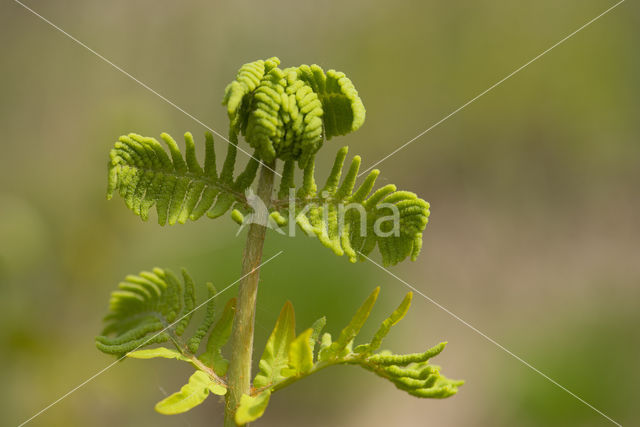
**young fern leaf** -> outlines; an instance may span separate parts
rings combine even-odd
[[[146,359],[159,358],[174,359],[184,361],[191,363],[191,359],[185,356],[178,351],[170,349],[163,347],[158,347],[154,348],[132,351],[127,353],[127,357],[137,359]]]
[[[301,65],[298,69],[299,78],[309,84],[322,102],[324,130],[325,136],[328,140],[334,136],[345,135],[360,128],[365,121],[365,108],[352,82],[344,73],[334,70],[330,70],[325,74],[321,67],[314,65]]]
[[[195,146],[192,135],[188,133],[184,135],[186,148],[184,158],[177,144],[170,135],[163,133],[161,138],[170,150],[168,155],[156,139],[133,134],[121,136],[110,153],[108,190],[106,198],[111,199],[114,193],[118,192],[123,198],[127,207],[146,221],[150,210],[155,205],[160,225],[179,223],[183,224],[189,219],[196,220],[206,213],[211,218],[219,217],[229,210],[234,203],[241,207],[247,204],[243,193],[254,181],[259,163],[255,158],[251,159],[242,173],[234,180],[234,171],[237,148],[237,140],[233,134],[222,171],[217,173],[213,138],[210,132],[206,134],[205,156],[204,167],[199,164],[196,157]]]
[[[225,376],[229,364],[228,360],[223,357],[222,350],[230,336],[232,328],[232,324],[235,313],[236,298],[232,298],[226,305],[222,315],[212,330],[207,341],[206,350],[199,358],[206,366],[211,367],[218,376]]]
[[[301,168],[305,167],[322,145],[324,138],[329,139],[334,136],[343,135],[356,130],[365,122],[365,108],[352,82],[342,73],[330,69],[326,74],[319,65],[279,68],[280,60],[274,57],[264,61],[260,60],[243,65],[240,69],[235,80],[227,86],[223,103],[227,107],[232,133],[241,133],[262,159],[269,163],[278,158],[286,161],[295,159]]]
[[[123,355],[144,345],[168,341],[172,335],[179,336],[183,333],[192,316],[188,314],[195,304],[195,299],[192,280],[183,270],[184,285],[177,279],[174,274],[167,270],[156,268],[151,272],[142,272],[137,276],[128,276],[118,285],[118,289],[111,294],[110,307],[110,312],[105,318],[106,325],[102,334],[96,338],[97,347],[103,352],[116,355]]]
[[[180,391],[169,396],[156,404],[155,408],[157,412],[166,415],[171,415],[183,413],[202,403],[206,399],[210,392],[218,395],[222,395],[226,394],[226,388],[219,385],[213,380],[203,371],[196,371],[190,378],[188,384],[182,387]]]
[[[341,332],[337,340],[333,341],[329,333],[323,335],[320,349],[314,358],[315,343],[325,323],[324,318],[319,319],[314,325],[296,337],[294,332],[295,316],[291,303],[287,302],[276,323],[260,363],[261,372],[255,378],[251,395],[243,395],[236,416],[236,422],[240,425],[253,421],[262,416],[273,393],[303,378],[329,366],[340,364],[358,365],[390,381],[399,389],[419,398],[445,398],[455,394],[463,382],[449,379],[440,374],[440,368],[429,363],[430,359],[438,355],[444,348],[447,343],[441,343],[422,353],[400,355],[385,351],[375,353],[393,325],[397,324],[408,311],[412,297],[412,292],[407,294],[396,310],[382,323],[371,342],[352,348],[354,340],[371,313],[380,289],[376,288],[359,309],[348,324]]]
[[[195,305],[195,284],[186,271],[182,271],[183,283],[169,270],[156,268],[151,272],[142,272],[137,276],[129,275],[118,286],[118,290],[111,293],[110,312],[105,318],[106,325],[102,334],[96,338],[96,346],[103,352],[120,356],[147,345],[171,340],[177,345],[191,321]],[[206,315],[192,337],[177,348],[183,356],[193,355],[197,352],[201,339],[206,335],[213,321],[215,288],[208,282],[209,296],[206,305]],[[138,351],[132,356],[139,358],[160,357],[179,358],[169,349],[153,349],[146,352]]]
[[[255,421],[263,415],[268,405],[271,394],[271,390],[266,390],[254,396],[243,394],[235,417],[236,424],[244,426],[246,424]]]
[[[188,383],[179,391],[164,399],[156,405],[156,410],[163,414],[176,414],[184,412],[203,402],[209,393],[220,395],[226,394],[227,388],[224,378],[229,363],[222,354],[222,349],[228,341],[235,311],[235,298],[228,301],[221,316],[211,329],[214,322],[216,289],[211,283],[207,283],[208,295],[206,301],[196,307],[195,284],[186,271],[182,270],[183,282],[168,270],[156,268],[151,272],[142,272],[136,276],[129,275],[111,295],[110,312],[105,318],[106,325],[102,334],[96,338],[97,347],[105,353],[137,359],[166,358],[187,362],[196,368]],[[205,315],[190,338],[184,337],[185,331],[192,321],[192,312],[204,305]],[[147,345],[171,340],[176,349],[161,347],[138,349]],[[196,356],[201,340],[209,334],[206,349],[200,356]]]
[[[259,363],[259,372],[254,381],[254,387],[259,388],[266,387],[274,383],[280,382],[288,376],[287,373],[282,371],[288,367],[289,353],[289,348],[295,337],[295,316],[293,307],[291,303],[287,302],[283,308],[279,316],[274,329],[267,342],[261,359]]]
[[[389,184],[371,193],[380,171],[372,170],[356,190],[355,184],[361,161],[359,156],[354,157],[344,178],[340,181],[348,148],[344,147],[338,151],[334,164],[323,188],[319,191],[315,182],[314,162],[310,161],[303,173],[302,185],[296,189],[294,182],[294,168],[292,162],[285,162],[277,200],[273,204],[271,216],[281,226],[293,220],[309,235],[318,237],[321,243],[339,256],[346,254],[351,262],[362,260],[378,246],[384,265],[394,265],[409,257],[415,261],[422,247],[422,234],[428,222],[429,214],[429,203],[419,198],[413,193],[406,191],[398,191],[395,185]]]

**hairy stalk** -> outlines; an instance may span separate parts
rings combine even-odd
[[[250,225],[243,255],[242,274],[245,278],[240,282],[236,309],[231,338],[231,347],[232,355],[227,375],[228,391],[226,396],[225,417],[225,427],[236,426],[235,419],[235,414],[242,395],[250,393],[250,385],[254,329],[255,313],[259,274],[258,267],[261,261],[266,231],[266,227],[260,224],[266,224],[268,218],[260,218]],[[262,166],[256,195],[262,200],[270,201],[273,188],[275,161],[270,164]]]

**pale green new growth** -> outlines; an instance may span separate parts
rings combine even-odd
[[[158,347],[154,348],[132,351],[125,355],[130,358],[141,359],[164,358],[170,359],[174,359],[184,361],[191,363],[191,359],[182,355],[179,351],[174,350],[163,347]]]
[[[380,289],[376,288],[359,309],[348,324],[341,332],[337,340],[333,341],[329,333],[323,334],[320,350],[315,354],[314,345],[324,323],[324,318],[295,338],[295,316],[291,305],[288,301],[282,310],[271,335],[259,364],[260,370],[254,381],[252,394],[243,396],[236,415],[236,422],[240,425],[256,420],[264,413],[272,393],[296,381],[331,365],[342,364],[358,365],[392,382],[397,388],[417,397],[426,398],[446,398],[456,393],[463,381],[451,380],[441,375],[437,366],[429,364],[429,360],[439,354],[447,343],[442,343],[422,353],[399,355],[386,351],[375,353],[392,326],[402,319],[408,310],[413,293],[408,293],[399,306],[388,318],[383,321],[370,343],[360,345],[353,349],[354,340],[371,313]]]
[[[187,411],[200,404],[206,399],[210,392],[218,395],[222,395],[226,394],[226,388],[219,385],[213,380],[203,371],[196,371],[190,378],[188,384],[184,385],[179,392],[174,393],[156,404],[155,409],[160,413],[167,415],[179,414]]]
[[[293,307],[291,303],[287,302],[282,310],[275,327],[266,344],[264,352],[259,364],[260,371],[254,381],[254,387],[261,388],[273,383],[281,381],[285,378],[281,371],[288,366],[289,354],[289,348],[295,337],[295,319]]]
[[[188,362],[198,370],[181,391],[170,396],[155,407],[160,413],[171,414],[187,411],[204,400],[210,391],[221,396],[226,393],[226,384],[223,379],[228,363],[221,351],[228,340],[235,307],[235,299],[229,300],[220,318],[213,327],[216,291],[212,284],[207,282],[208,298],[196,307],[195,286],[189,275],[183,270],[184,285],[170,271],[156,268],[151,272],[143,272],[136,276],[128,276],[111,295],[110,313],[104,318],[107,323],[102,335],[96,337],[96,345],[103,352],[136,359],[166,358]],[[191,337],[186,342],[183,336],[192,319],[193,313],[201,305],[206,305],[206,314]],[[139,350],[143,346],[171,340],[176,349],[161,347]],[[196,357],[201,340],[209,333],[206,351]]]
[[[174,274],[167,270],[156,268],[151,272],[142,272],[137,276],[128,276],[118,285],[118,289],[112,293],[110,303],[110,312],[105,318],[106,325],[101,336],[96,337],[97,347],[104,352],[117,355],[123,355],[133,350],[148,344],[164,342],[181,337],[191,320],[195,304],[194,283],[186,271],[182,272],[184,284],[177,279]],[[189,347],[197,349],[202,335],[198,332],[189,341]],[[208,302],[207,311],[213,311],[213,299]],[[201,328],[208,327],[210,323],[206,317]],[[211,293],[216,293],[212,285],[208,285]]]
[[[242,396],[241,401],[236,413],[235,420],[238,425],[244,425],[254,421],[263,415],[268,405],[271,394],[271,390],[265,390],[265,391],[255,396],[251,396],[244,394]]]
[[[156,411],[165,414],[177,414],[187,411],[203,402],[210,392],[221,396],[227,393],[226,374],[228,363],[221,352],[228,340],[235,311],[235,299],[229,300],[215,325],[211,328],[214,317],[213,291],[210,283],[206,315],[193,337],[186,344],[181,337],[189,323],[195,304],[195,291],[192,279],[183,271],[184,285],[169,271],[156,268],[152,273],[144,272],[137,276],[129,276],[112,295],[111,312],[105,319],[108,323],[104,333],[96,339],[98,348],[107,353],[121,355],[137,359],[165,358],[187,362],[196,368],[188,383],[179,391],[164,399],[156,405]],[[376,302],[380,288],[376,288],[342,330],[334,342],[328,332],[319,337],[327,321],[324,317],[317,320],[312,326],[296,336],[294,309],[290,302],[286,303],[268,340],[259,363],[260,370],[254,379],[251,395],[243,395],[236,414],[236,422],[240,425],[256,420],[264,413],[272,393],[296,381],[331,365],[342,364],[358,365],[394,383],[396,387],[416,397],[429,398],[443,398],[453,395],[463,382],[448,379],[440,374],[438,367],[429,364],[429,360],[439,354],[447,343],[442,343],[422,353],[400,355],[385,351],[375,353],[392,326],[401,320],[409,309],[412,294],[408,293],[395,311],[384,320],[370,342],[354,347],[354,341],[368,318]],[[161,347],[139,350],[143,346],[171,339],[177,349]],[[198,356],[194,339],[198,341],[209,334],[206,350]],[[149,324],[161,329],[159,333],[145,326]],[[315,351],[317,342],[321,346]]]
[[[284,160],[297,160],[302,169],[321,146],[324,138],[329,139],[334,136],[343,135],[356,130],[364,123],[365,109],[352,82],[342,73],[331,69],[326,73],[317,65],[283,68],[278,68],[280,61],[275,57],[264,61],[260,60],[243,65],[240,69],[235,80],[227,86],[223,103],[227,106],[232,132],[241,133],[262,159],[269,163],[278,158]]]
[[[219,173],[212,134],[205,135],[204,163],[198,161],[193,136],[186,132],[184,155],[175,140],[165,132],[161,136],[166,149],[157,140],[132,133],[120,137],[110,152],[107,197],[119,192],[129,209],[146,221],[155,205],[159,225],[180,223],[206,216],[214,219],[230,211],[232,220],[241,225],[249,224],[238,300],[231,298],[218,316],[215,310],[216,289],[207,283],[207,298],[196,306],[196,289],[192,278],[183,270],[181,281],[168,270],[158,269],[127,277],[112,294],[103,334],[95,338],[98,349],[109,354],[137,359],[165,358],[187,362],[196,369],[184,387],[155,405],[161,414],[180,414],[202,403],[210,393],[225,396],[225,426],[244,425],[263,416],[273,393],[332,364],[358,365],[393,383],[399,389],[419,398],[443,398],[455,394],[462,382],[445,378],[429,360],[444,350],[445,342],[423,352],[404,355],[378,350],[390,329],[406,315],[413,295],[409,292],[398,307],[381,325],[368,344],[353,345],[371,312],[380,291],[376,288],[334,341],[330,333],[322,333],[327,319],[323,317],[296,336],[294,308],[287,301],[267,342],[259,363],[259,371],[250,384],[256,298],[265,232],[263,222],[245,220],[258,217],[252,186],[261,168],[257,191],[269,214],[269,226],[294,231],[296,225],[340,256],[345,254],[352,263],[363,259],[378,247],[385,265],[394,265],[407,258],[416,259],[422,246],[422,234],[430,217],[429,204],[409,191],[398,191],[391,183],[374,190],[379,171],[374,169],[356,186],[361,160],[356,155],[342,177],[348,147],[341,148],[323,187],[318,189],[315,176],[315,155],[326,140],[358,130],[365,121],[365,108],[351,80],[336,70],[325,71],[317,65],[281,68],[278,57],[244,64],[226,89],[223,101],[230,121],[227,154]],[[240,135],[255,151],[242,172],[236,176],[234,168]],[[193,312],[205,305],[199,325],[191,325]],[[170,341],[176,349],[161,347],[145,349],[141,347]],[[274,197],[274,176],[279,168],[283,174]],[[228,341],[231,349],[230,360],[223,355]],[[299,184],[296,180],[296,163],[302,171]],[[206,349],[199,354],[200,343],[206,338]]]
[[[338,151],[332,169],[322,189],[318,190],[315,181],[314,163],[310,162],[304,170],[302,179],[303,183],[299,188],[295,188],[293,161],[285,162],[283,176],[278,193],[279,199],[276,204],[271,216],[277,216],[279,225],[284,226],[295,211],[295,221],[307,234],[317,236],[320,242],[339,256],[346,254],[351,262],[365,259],[363,255],[369,255],[377,246],[381,254],[384,265],[394,265],[409,257],[415,261],[422,246],[422,234],[428,222],[430,205],[410,191],[397,191],[395,184],[389,184],[372,191],[380,171],[372,170],[359,187],[355,187],[361,160],[359,156],[354,157],[344,178],[340,181],[348,148],[344,147]],[[293,212],[287,196],[292,189],[296,189],[295,208]]]
[[[232,322],[234,317],[236,300],[231,298],[226,305],[221,317],[212,330],[207,343],[206,350],[199,358],[205,365],[211,367],[218,376],[225,376],[229,362],[222,354],[222,349],[227,342],[231,333]]]

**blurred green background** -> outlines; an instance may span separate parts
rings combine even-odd
[[[432,215],[418,262],[398,265],[392,271],[623,425],[638,424],[637,400],[640,396],[640,286],[640,119],[639,5],[628,1],[382,164],[381,180],[415,192],[432,203]],[[0,5],[0,90],[0,379],[0,424],[14,427],[113,361],[93,346],[111,290],[124,275],[153,267],[188,268],[199,282],[213,280],[220,288],[238,279],[244,234],[235,238],[236,225],[227,218],[164,228],[138,220],[119,200],[105,201],[107,152],[119,135],[131,131],[156,137],[162,130],[177,136],[188,130],[200,136],[205,129],[13,2]],[[614,1],[583,0],[523,2],[492,1],[319,1],[315,2],[29,1],[28,5],[221,133],[227,133],[226,113],[220,103],[224,87],[242,63],[277,54],[285,66],[312,63],[344,71],[355,83],[367,108],[367,122],[358,133],[328,142],[321,153],[319,170],[326,170],[337,148],[347,143],[367,167],[609,7]],[[386,343],[398,351],[419,351],[445,338],[451,344],[436,361],[448,376],[468,380],[457,396],[443,401],[419,400],[405,395],[383,380],[352,366],[328,370],[277,394],[260,425],[355,426],[420,425],[457,426],[601,426],[610,422],[424,299],[416,298],[411,312]],[[300,328],[326,313],[330,332],[337,333],[374,286],[382,286],[381,299],[370,325],[374,326],[408,289],[370,263],[352,265],[307,237],[285,238],[270,234],[265,255],[286,252],[263,269],[257,321],[258,355],[284,301],[294,302]],[[172,361],[126,361],[110,369],[30,423],[34,426],[190,426],[221,425],[222,406],[213,398],[184,416],[165,417],[153,412],[153,404],[184,384],[190,369]]]

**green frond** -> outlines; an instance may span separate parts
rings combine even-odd
[[[210,392],[218,395],[222,395],[226,394],[226,388],[219,385],[213,380],[203,371],[196,371],[190,378],[188,384],[184,385],[179,392],[172,394],[156,404],[155,408],[157,412],[166,415],[171,415],[183,413],[202,403],[206,399]]]
[[[314,65],[301,65],[298,69],[299,77],[312,87],[313,91],[317,94],[322,104],[325,138],[330,139],[334,136],[345,135],[360,128],[365,121],[365,108],[352,81],[341,72],[330,70],[325,74],[320,66]]]
[[[136,359],[162,358],[179,360],[191,364],[196,370],[182,389],[164,399],[156,405],[156,410],[163,414],[177,414],[187,411],[203,402],[209,394],[224,395],[227,391],[225,375],[229,363],[221,353],[229,337],[235,312],[235,299],[229,300],[218,320],[214,324],[216,288],[210,283],[206,284],[208,295],[201,304],[196,305],[196,285],[186,271],[182,270],[182,282],[169,270],[156,268],[151,272],[141,272],[138,276],[128,275],[112,294],[109,313],[105,318],[106,324],[102,334],[95,339],[98,349],[106,353]],[[198,325],[193,325],[193,334],[185,338],[187,328],[191,326],[193,313],[200,308],[204,313]],[[171,341],[176,348],[157,347],[140,349],[146,345]],[[200,342],[208,335],[206,350],[197,357]]]
[[[341,357],[350,352],[351,350],[350,346],[352,345],[354,339],[359,333],[369,316],[377,299],[380,289],[381,288],[377,287],[358,310],[349,323],[341,332],[339,338],[328,347],[319,353],[319,360],[329,360],[337,357]]]
[[[359,309],[348,324],[341,332],[337,340],[333,342],[330,333],[323,334],[319,351],[314,351],[317,339],[326,322],[323,317],[299,335],[295,336],[295,315],[291,303],[287,302],[278,319],[259,363],[260,371],[254,381],[251,395],[243,395],[236,416],[236,423],[241,424],[251,422],[262,416],[273,393],[303,378],[329,366],[340,364],[358,365],[393,383],[397,388],[419,398],[446,398],[456,393],[463,382],[449,379],[440,374],[440,368],[429,363],[430,359],[438,355],[445,347],[446,343],[441,343],[422,353],[400,355],[385,351],[374,353],[379,347],[393,325],[397,324],[407,312],[410,306],[412,294],[408,293],[398,307],[382,323],[371,342],[359,345],[353,351],[353,343],[371,313],[380,289],[376,288]]]
[[[188,342],[187,346],[191,354],[196,354],[199,348],[201,340],[205,337],[214,321],[215,311],[215,296],[217,292],[216,289],[212,283],[207,283],[207,288],[208,292],[207,299],[209,302],[206,306],[205,316],[197,330]]]
[[[260,60],[245,64],[240,68],[234,81],[227,85],[222,105],[226,105],[232,129],[236,129],[236,133],[240,131],[240,128],[246,124],[247,114],[250,107],[251,99],[251,93],[257,88],[265,74],[280,64],[280,60],[276,56],[264,61]]]
[[[234,298],[228,301],[220,318],[213,328],[209,336],[207,343],[206,350],[199,358],[206,366],[211,367],[218,376],[225,376],[229,363],[222,353],[222,349],[227,342],[231,334],[233,321],[235,313],[236,299]]]
[[[341,72],[330,70],[326,74],[318,65],[283,68],[278,68],[279,61],[276,57],[265,61],[261,60],[246,64],[241,67],[234,81],[227,86],[223,102],[227,107],[233,133],[241,133],[262,159],[269,163],[278,158],[287,161],[296,160],[302,169],[319,149],[324,139],[358,130],[365,120],[365,109],[352,82]]]
[[[384,265],[394,265],[409,257],[415,261],[422,246],[422,234],[428,222],[430,204],[417,197],[414,193],[406,191],[398,191],[394,185],[389,184],[372,192],[380,171],[374,170],[369,173],[360,186],[356,188],[356,180],[361,161],[359,155],[353,158],[343,178],[342,173],[347,153],[347,146],[338,151],[333,167],[324,186],[318,191],[315,179],[313,160],[309,162],[303,172],[302,185],[296,189],[293,184],[294,180],[292,168],[285,163],[285,173],[278,192],[280,199],[273,203],[272,209],[277,210],[282,223],[286,223],[288,218],[294,218],[299,227],[309,235],[317,237],[322,244],[330,249],[337,255],[341,256],[346,254],[351,262],[363,259],[378,246]],[[282,199],[285,194],[290,194],[295,189],[295,199]]]
[[[265,387],[271,384],[281,381],[288,376],[281,371],[288,367],[289,353],[289,348],[295,337],[295,316],[293,307],[291,303],[287,302],[283,308],[279,316],[275,327],[266,344],[263,354],[259,363],[259,372],[254,381],[254,387],[259,388]]]
[[[114,193],[118,192],[124,200],[127,207],[144,220],[148,219],[151,208],[155,205],[160,225],[182,223],[190,219],[195,221],[205,214],[212,218],[223,215],[234,205],[246,206],[244,192],[254,181],[259,164],[255,157],[251,159],[242,173],[234,180],[234,170],[237,147],[237,140],[232,139],[228,147],[227,155],[221,174],[217,173],[213,138],[210,133],[206,133],[204,167],[197,161],[193,136],[189,133],[185,133],[185,157],[181,153],[177,143],[170,135],[163,133],[161,137],[168,149],[169,155],[156,139],[133,134],[121,136],[110,153],[107,198],[111,199]]]
[[[142,272],[136,276],[129,275],[118,285],[118,289],[111,294],[109,314],[105,317],[105,326],[102,334],[96,338],[96,346],[103,352],[120,356],[147,345],[171,340],[175,343],[184,333],[192,318],[195,305],[195,295],[194,282],[186,271],[182,271],[183,283],[171,271],[156,268],[151,272]],[[192,355],[197,349],[197,344],[208,331],[213,318],[214,302],[213,296],[215,292],[213,286],[209,284],[210,298],[206,305],[206,316],[185,348],[177,348],[183,353],[188,349]]]

